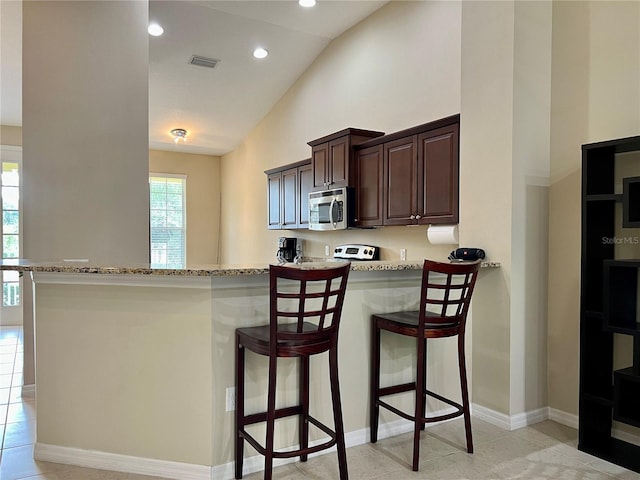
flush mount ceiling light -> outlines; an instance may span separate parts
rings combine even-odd
[[[312,7],[316,5],[316,0],[298,0],[299,5],[306,8]]]
[[[254,50],[253,55],[256,58],[261,59],[267,57],[269,53],[267,50],[261,47],[259,47]]]
[[[174,142],[177,144],[181,138],[183,142],[186,142],[187,138],[187,132],[185,129],[177,128],[179,129],[174,129],[170,131],[171,134],[174,138]]]
[[[148,29],[148,33],[153,36],[158,36],[163,35],[164,31],[163,27],[158,24],[154,22],[149,24]]]

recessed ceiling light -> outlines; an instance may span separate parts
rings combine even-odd
[[[261,47],[259,47],[254,50],[253,55],[256,58],[261,59],[267,57],[269,53],[267,50]]]
[[[148,33],[153,36],[158,36],[163,35],[164,31],[163,27],[156,23],[150,23],[148,27]]]
[[[312,7],[316,5],[316,0],[298,0],[299,5],[307,8]]]

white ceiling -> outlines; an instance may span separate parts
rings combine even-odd
[[[386,3],[378,0],[320,0],[311,10],[300,7],[295,0],[277,1],[217,1],[151,0],[149,10],[150,21],[156,21],[164,27],[165,35],[149,38],[149,147],[155,149],[221,155],[234,149],[267,113],[332,40]],[[0,83],[0,123],[6,125],[21,125],[21,2],[0,0],[0,27],[2,33]],[[188,64],[192,54],[220,60],[214,70]],[[175,145],[169,131],[175,127],[189,130],[188,142]],[[252,50],[261,45],[271,53],[265,60],[253,59]]]

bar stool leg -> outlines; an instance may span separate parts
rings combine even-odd
[[[462,398],[463,412],[464,417],[467,448],[468,453],[473,453],[473,446],[471,422],[467,379],[465,355],[465,349],[464,332],[461,332],[458,336],[458,350],[459,362],[460,378]]]
[[[338,370],[338,358],[337,345],[329,351],[329,368],[332,400],[337,447],[338,461],[339,466],[340,480],[348,480],[348,476],[346,450],[344,434],[344,430],[342,413],[340,396]]]
[[[275,422],[276,379],[277,363],[277,359],[276,355],[271,355],[269,358],[268,391],[267,411],[265,453],[265,459],[264,480],[271,480],[272,475],[274,444]]]
[[[370,402],[370,440],[372,444],[377,442],[379,415],[379,407],[378,403],[380,384],[380,340],[381,332],[377,325],[376,319],[372,317],[371,340],[371,353]]]
[[[426,414],[427,396],[426,392],[427,386],[427,340],[425,337],[424,342],[423,367],[423,402],[422,417],[426,419]],[[421,430],[424,431],[426,427],[426,422],[422,422],[421,426]]]
[[[308,420],[309,408],[309,357],[301,356],[300,372],[299,393],[299,402],[302,407],[302,414],[300,415],[299,436],[299,442],[302,450],[308,448],[309,424]],[[306,462],[308,458],[308,454],[304,454],[299,457],[302,462]]]
[[[420,433],[424,426],[423,416],[425,409],[425,380],[426,376],[425,371],[426,366],[425,343],[424,335],[417,337],[417,370],[416,379],[415,402],[414,427],[413,454],[412,471],[419,471],[419,459]]]
[[[236,403],[235,426],[235,479],[241,479],[243,475],[243,455],[244,439],[240,434],[240,430],[244,428],[244,378],[245,356],[245,348],[241,346],[236,337]]]

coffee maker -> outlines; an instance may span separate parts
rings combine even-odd
[[[294,262],[299,262],[301,258],[302,243],[299,239],[292,237],[278,237],[278,249],[276,253],[276,257],[279,263]]]

